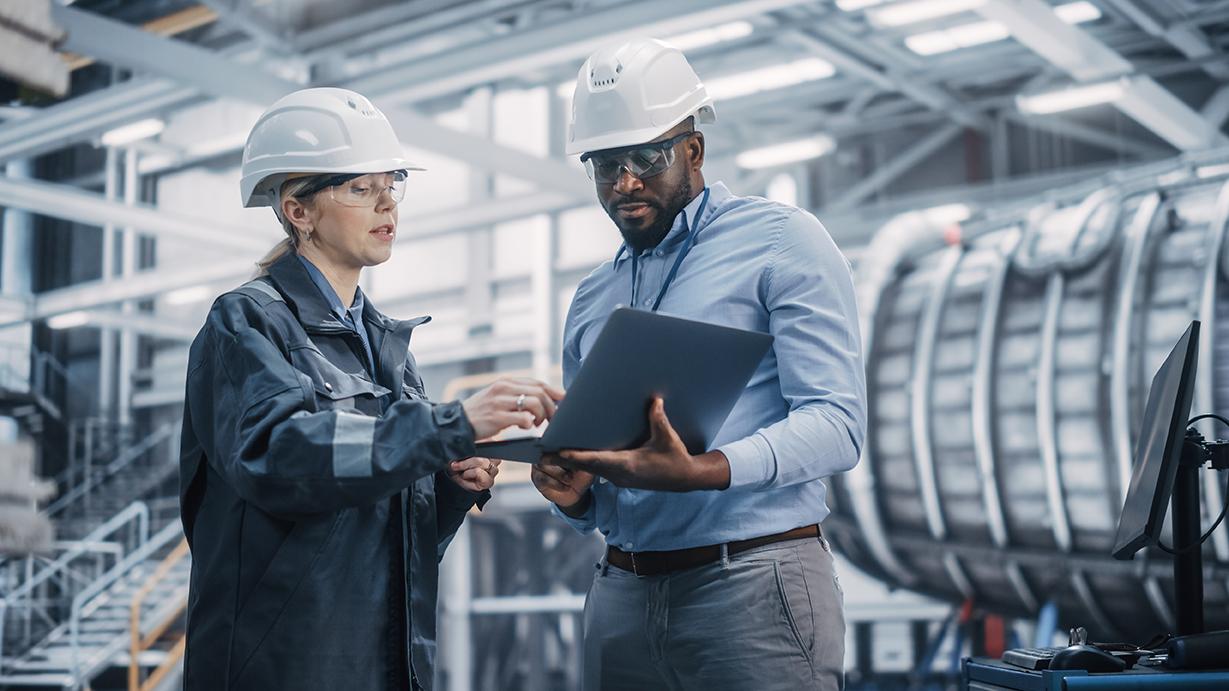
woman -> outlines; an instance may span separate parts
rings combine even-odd
[[[407,170],[414,170],[385,117],[361,95],[338,88],[300,90],[281,99],[259,118],[244,148],[241,189],[246,206],[272,205],[288,236],[262,261],[258,278],[218,298],[190,351],[181,464],[182,521],[193,553],[185,676],[187,689],[432,689],[438,560],[469,509],[487,501],[499,462],[474,457],[476,441],[509,426],[530,427],[550,418],[563,392],[535,380],[502,380],[463,402],[436,404],[427,401],[408,346],[412,330],[430,318],[397,321],[380,314],[357,288],[362,268],[386,262],[391,253]]]

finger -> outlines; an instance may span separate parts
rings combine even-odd
[[[545,471],[535,468],[531,473],[531,477],[536,487],[544,491],[559,493],[568,491],[570,489],[567,484],[546,473]]]
[[[508,397],[508,408],[518,412],[527,412],[532,414],[535,421],[535,425],[540,423],[543,419],[548,419],[546,405],[533,390],[528,390]],[[550,404],[553,409],[553,402]]]
[[[566,394],[565,390],[561,388],[547,383],[543,383],[543,387],[547,394],[555,401],[562,401]]]
[[[454,472],[462,472],[469,469],[483,467],[490,461],[481,457],[472,457],[458,461],[455,461],[450,464],[450,469]]]
[[[563,450],[559,452],[559,457],[565,461],[591,463],[610,462],[617,462],[623,459],[627,454],[627,452],[597,451],[574,450]]]
[[[664,441],[672,443],[679,438],[669,421],[664,409],[664,400],[660,397],[655,397],[651,406],[650,415],[651,439],[657,441]]]
[[[531,472],[540,474],[558,482],[565,483],[568,481],[571,471],[556,465],[535,465]]]

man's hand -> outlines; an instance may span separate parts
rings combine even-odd
[[[567,515],[577,518],[587,511],[590,499],[589,489],[595,479],[592,474],[583,471],[566,469],[556,465],[536,464],[531,468],[531,479],[534,485],[545,498],[554,503]]]
[[[501,460],[478,457],[472,457],[467,459],[452,462],[448,469],[449,478],[455,483],[468,491],[477,493],[491,488],[499,471]]]
[[[696,456],[691,455],[666,417],[663,399],[655,397],[651,405],[649,415],[651,434],[649,441],[641,448],[624,451],[594,451],[564,450],[557,455],[544,458],[544,465],[553,464],[572,471],[600,475],[620,487],[672,491],[709,490],[724,489],[729,486],[730,472],[728,460],[719,450]]]

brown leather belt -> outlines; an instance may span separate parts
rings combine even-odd
[[[608,547],[606,557],[609,564],[634,573],[639,576],[653,576],[693,568],[721,560],[721,545],[710,545],[692,548],[668,551],[626,552],[615,547]],[[732,555],[765,545],[791,540],[821,537],[821,531],[818,523],[776,534],[727,543],[727,554]]]

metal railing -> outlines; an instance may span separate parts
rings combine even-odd
[[[185,538],[161,563],[133,598],[130,611],[129,691],[150,691],[157,687],[183,657],[186,647],[186,635],[180,636],[165,658],[142,683],[139,660],[141,653],[151,648],[172,626],[187,608],[187,598],[179,599],[159,615],[152,629],[146,634],[141,634],[141,608],[144,601],[159,583],[166,578],[171,569],[189,555],[189,546]]]
[[[96,609],[95,600],[121,579],[129,575],[157,552],[175,540],[183,537],[182,527],[176,523],[171,523],[154,535],[139,548],[132,552],[102,576],[94,581],[73,599],[69,625],[69,636],[71,652],[71,672],[74,678],[79,680],[81,676],[80,633],[81,619]]]
[[[26,640],[30,639],[29,632],[35,611],[46,608],[35,603],[33,599],[36,589],[59,577],[61,585],[67,585],[66,578],[76,575],[70,566],[74,561],[88,554],[110,554],[116,558],[117,563],[122,563],[123,543],[104,539],[136,526],[133,549],[138,551],[149,542],[149,509],[144,503],[135,501],[79,541],[73,542],[68,550],[36,573],[32,573],[22,584],[0,598],[0,664],[4,658],[3,650],[7,617],[10,610],[21,608],[25,611]],[[104,549],[96,549],[101,544],[109,545]],[[92,582],[83,592],[88,591],[93,586]],[[44,610],[44,618],[49,618]]]
[[[173,440],[180,429],[179,425],[174,423],[166,423],[142,439],[127,447],[112,461],[95,472],[85,472],[81,482],[48,506],[44,511],[46,515],[53,517],[66,512],[68,508],[86,499],[93,489],[131,465],[164,441]]]

